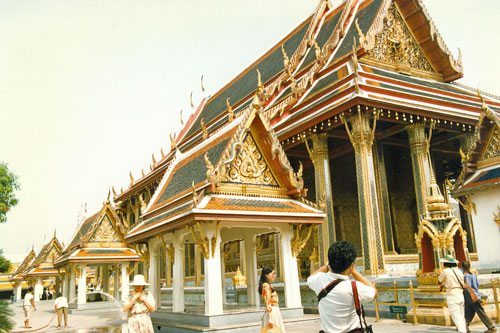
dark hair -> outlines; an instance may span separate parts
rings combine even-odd
[[[28,289],[28,293],[32,291],[33,291],[33,287],[29,287]]]
[[[341,273],[345,271],[355,261],[357,256],[357,252],[355,246],[351,243],[347,241],[339,241],[334,243],[329,247],[328,254],[328,259],[330,267],[334,273]]]
[[[461,264],[462,267],[465,272],[469,274],[472,274],[470,270],[470,263],[467,261],[462,261]]]
[[[457,265],[456,263],[444,262],[443,265],[444,267],[451,268],[456,267]]]
[[[258,290],[260,295],[262,294],[262,290],[264,282],[265,283],[269,283],[269,282],[266,275],[270,273],[275,270],[273,266],[271,265],[267,265],[262,268],[261,275],[259,283],[259,287]],[[274,290],[271,285],[271,291],[274,292]]]
[[[58,299],[58,297],[62,297],[62,293],[58,292],[56,296]]]

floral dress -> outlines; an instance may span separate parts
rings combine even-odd
[[[128,313],[128,333],[154,333],[152,322],[149,315],[149,311],[143,301],[136,301]],[[144,293],[144,297],[148,303],[154,307],[156,303],[152,295],[148,293]],[[130,304],[133,294],[129,296],[127,303]]]
[[[285,328],[280,311],[279,306],[279,300],[277,292],[272,290],[270,285],[268,283],[264,283],[262,287],[262,299],[266,306],[266,313],[264,314],[262,326],[263,328],[271,322],[274,326],[281,328],[281,332],[286,333]],[[271,312],[267,312],[267,307],[271,307]]]

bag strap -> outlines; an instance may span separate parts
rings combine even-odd
[[[455,272],[453,268],[451,268],[452,271],[456,277],[457,281],[458,281],[462,288],[463,289],[464,287],[459,278],[458,277],[458,276]]]
[[[318,303],[331,291],[334,287],[344,280],[340,279],[336,279],[328,285],[323,289],[321,291],[317,296],[318,300]]]
[[[360,324],[361,329],[363,329],[363,323],[364,321],[365,328],[369,328],[366,322],[364,309],[362,305],[361,305],[359,301],[358,292],[357,288],[356,281],[351,281],[351,282],[353,293],[354,303],[355,301],[356,312],[359,318]]]

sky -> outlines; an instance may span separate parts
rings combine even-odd
[[[201,75],[208,94],[214,94],[312,13],[320,0],[204,0],[135,0],[1,0],[0,8],[0,157],[19,178],[22,188],[17,194],[20,201],[8,214],[8,221],[0,226],[0,247],[12,262],[20,262],[32,247],[37,251],[56,233],[59,240],[67,244],[77,225],[77,216],[86,202],[89,215],[99,210],[106,199],[109,187],[114,185],[116,190],[128,187],[130,170],[136,179],[150,167],[152,153],[159,160],[160,150],[169,151],[169,135],[180,131],[180,109],[186,121],[191,112],[189,97],[193,91],[193,101],[196,106],[203,96],[200,84]],[[500,94],[497,33],[500,29],[500,2],[493,0],[474,2],[467,0],[422,0],[448,47],[457,59],[459,47],[462,51],[465,76],[460,82],[496,94]]]

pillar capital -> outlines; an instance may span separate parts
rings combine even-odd
[[[379,111],[375,111],[372,113],[366,112],[362,112],[359,105],[356,113],[349,116],[341,115],[340,118],[345,125],[347,133],[355,151],[362,150],[366,150],[371,155],[371,150],[374,139],[376,126],[376,122],[379,116]]]

